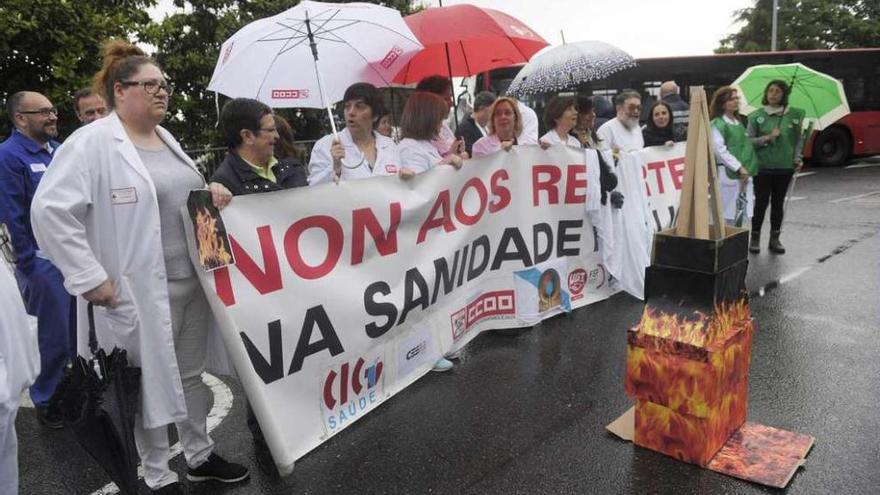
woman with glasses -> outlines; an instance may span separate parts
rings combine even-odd
[[[310,186],[322,183],[398,174],[401,165],[397,146],[392,139],[376,132],[375,128],[384,112],[381,94],[376,87],[368,83],[356,83],[347,88],[343,100],[344,108],[345,128],[335,136],[331,134],[323,137],[314,144],[308,167],[308,181]]]
[[[724,216],[728,224],[746,225],[747,220],[751,215],[753,191],[751,177],[758,171],[754,148],[739,113],[739,97],[736,89],[729,86],[723,86],[714,93],[710,105],[712,135],[718,171],[718,179]]]
[[[109,350],[116,346],[126,350],[131,364],[142,369],[140,409],[135,424],[135,436],[147,486],[155,493],[184,493],[176,473],[169,468],[170,453],[167,425],[175,422],[188,467],[188,481],[215,480],[228,483],[244,480],[249,474],[243,466],[227,462],[213,452],[214,444],[207,432],[208,390],[200,378],[204,369],[211,312],[187,252],[181,209],[191,190],[206,188],[205,180],[171,134],[159,125],[167,113],[171,89],[157,63],[131,44],[116,40],[104,45],[103,67],[95,77],[95,85],[113,112],[108,116],[78,130],[57,150],[52,167],[47,171],[33,202],[34,231],[40,247],[64,275],[67,291],[77,296],[78,338],[80,354],[88,355],[87,345],[90,305],[94,305],[94,328],[100,347]],[[214,204],[222,208],[232,196],[223,186],[211,185]]]

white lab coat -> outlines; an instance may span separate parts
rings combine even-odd
[[[46,172],[36,192],[31,210],[35,236],[41,249],[63,274],[65,288],[72,294],[78,296],[96,287],[108,278],[113,282],[119,306],[115,309],[96,307],[94,312],[97,339],[100,346],[109,352],[115,346],[127,349],[130,364],[142,367],[142,416],[144,428],[150,429],[185,419],[187,414],[174,346],[161,236],[159,210],[154,184],[117,115],[112,114],[75,131],[56,152],[51,170]],[[77,297],[78,353],[88,355],[87,300]],[[197,168],[166,129],[157,127],[158,134],[165,143],[188,167]]]
[[[369,163],[366,159],[355,168],[349,168],[343,167],[340,180],[346,180],[370,178],[376,176],[396,175],[401,165],[398,148],[393,140],[374,131],[374,137],[376,142],[377,156],[374,167],[370,170]],[[333,140],[333,134],[322,137],[316,142],[312,150],[308,167],[308,182],[310,186],[332,181],[334,173],[333,168],[333,161],[330,151]],[[345,152],[345,163],[353,166],[358,164],[360,159],[363,155],[359,150],[354,142],[347,127],[338,133],[340,142]]]
[[[573,136],[569,135],[566,136],[566,140],[564,143],[561,139],[555,129],[551,129],[540,138],[540,141],[553,145],[565,144],[566,145],[578,148],[581,148],[582,146],[579,140]]]
[[[22,392],[33,383],[40,371],[40,363],[36,319],[27,314],[11,267],[0,259],[0,403],[17,403]]]
[[[417,140],[410,138],[404,138],[398,144],[398,149],[402,168],[406,168],[416,173],[426,172],[443,160],[443,158],[432,142],[427,140]]]

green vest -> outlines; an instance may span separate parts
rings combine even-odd
[[[795,148],[801,134],[804,117],[804,111],[797,108],[789,108],[783,116],[769,114],[762,108],[749,115],[749,126],[756,132],[755,137],[769,135],[774,127],[779,126],[781,133],[775,140],[764,145],[756,145],[757,162],[760,169],[794,169]]]
[[[721,117],[717,117],[711,120],[712,126],[720,132],[724,140],[725,145],[727,149],[734,157],[738,159],[750,176],[754,176],[757,172],[758,168],[755,155],[755,151],[750,138],[747,133],[746,128],[739,124],[734,125],[727,122]],[[725,171],[730,179],[738,179],[738,174],[725,167]]]

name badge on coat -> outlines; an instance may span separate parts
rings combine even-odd
[[[31,171],[35,173],[38,173],[47,171],[47,165],[43,163],[31,163],[30,166]]]
[[[136,187],[127,187],[129,188],[112,189],[110,195],[111,203],[115,205],[120,204],[129,204],[138,202]]]

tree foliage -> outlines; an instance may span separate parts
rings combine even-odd
[[[876,0],[798,0],[778,0],[777,25],[777,50],[788,50],[850,48],[880,46],[880,3]],[[736,11],[734,15],[734,22],[743,24],[739,31],[722,39],[716,53],[769,51],[771,43],[771,18],[773,0],[755,0],[754,6]]]
[[[120,37],[137,41],[142,30],[151,22],[146,9],[155,4],[156,0],[3,0],[0,4],[0,97],[4,102],[11,93],[22,90],[32,90],[45,93],[59,110],[59,126],[62,135],[66,135],[78,125],[72,106],[72,94],[89,83],[91,77],[100,67],[100,45],[103,40],[113,37]],[[10,129],[9,119],[3,119],[0,135],[7,135]]]
[[[214,94],[207,89],[222,43],[242,27],[252,21],[279,13],[296,5],[299,1],[281,0],[175,0],[178,11],[147,29],[145,40],[157,47],[156,58],[175,85],[175,92],[171,104],[174,114],[165,124],[186,147],[220,145],[216,128],[217,106],[222,105],[224,97],[217,101]],[[410,0],[371,2],[398,9],[405,15],[410,11]]]

